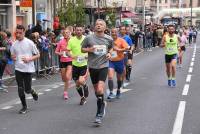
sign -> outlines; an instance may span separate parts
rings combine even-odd
[[[32,0],[21,0],[20,5],[20,7],[32,7]]]

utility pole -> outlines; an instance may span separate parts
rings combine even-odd
[[[33,25],[35,25],[35,0],[32,0],[32,17]]]
[[[193,6],[193,0],[190,0],[191,12],[191,17],[190,22],[191,20],[191,27],[193,25],[192,22],[193,21],[192,18],[192,12],[193,8],[192,10]]]
[[[100,19],[100,0],[97,0],[98,4],[98,19]]]
[[[145,25],[146,21],[145,19],[147,18],[145,17],[146,15],[145,11],[146,9],[145,4],[146,0],[143,0],[143,23],[142,28],[144,32],[145,30],[145,26],[146,24]]]
[[[122,22],[122,14],[123,6],[123,1],[121,1],[122,3],[121,3],[120,16],[120,26]]]

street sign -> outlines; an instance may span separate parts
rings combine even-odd
[[[21,0],[20,5],[20,7],[32,7],[32,0]]]

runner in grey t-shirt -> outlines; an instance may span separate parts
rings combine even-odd
[[[105,114],[106,101],[105,103],[104,98],[105,81],[107,77],[108,69],[108,61],[111,57],[111,54],[113,42],[111,37],[107,35],[104,34],[104,32],[106,28],[106,24],[104,20],[99,19],[96,21],[95,28],[95,33],[94,35],[90,35],[87,37],[85,39],[82,44],[82,52],[88,53],[88,59],[89,69],[91,80],[93,84],[95,92],[95,94],[97,98],[97,111],[95,121],[95,123],[100,124],[101,124],[101,121]]]

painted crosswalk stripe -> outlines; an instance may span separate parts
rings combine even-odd
[[[190,82],[191,80],[191,76],[193,76],[189,74],[188,76],[187,74],[186,82]]]
[[[4,110],[10,109],[14,106],[6,106],[0,109]]]
[[[173,128],[172,134],[181,134],[183,122],[185,110],[186,102],[184,101],[180,101],[177,113],[175,121]]]
[[[185,84],[184,88],[183,89],[182,95],[185,96],[188,94],[189,88],[189,84]]]
[[[191,67],[190,67],[188,72],[191,73],[193,72],[193,68]]]
[[[51,89],[47,89],[45,90],[44,91],[48,92],[53,90]]]
[[[18,101],[14,103],[16,105],[21,103],[22,102]]]

